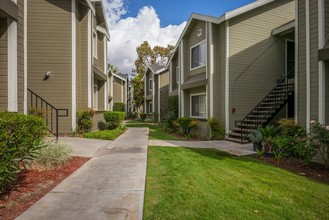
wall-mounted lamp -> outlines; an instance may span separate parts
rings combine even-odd
[[[43,81],[44,79],[44,81],[49,79],[51,72],[49,71],[48,70],[45,74]]]
[[[236,108],[232,108],[232,113],[235,113],[236,112]]]

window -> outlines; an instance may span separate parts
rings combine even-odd
[[[98,110],[98,85],[96,84],[94,84],[94,88],[93,101],[93,108],[96,110]]]
[[[196,46],[192,48],[191,49],[191,69],[199,67],[206,65],[206,43],[204,40],[203,42]]]
[[[204,118],[206,117],[206,95],[204,94],[197,94],[195,95],[191,95],[191,101],[190,105],[191,109],[191,117],[195,117]]]
[[[93,43],[93,57],[97,59],[97,35],[96,31],[93,31],[93,39],[92,37]]]
[[[152,102],[149,102],[149,112],[150,114],[153,113],[153,107]]]
[[[149,79],[149,90],[152,91],[153,85],[152,79]]]
[[[180,75],[179,70],[179,66],[177,66],[176,69],[176,82],[179,83],[179,73]]]

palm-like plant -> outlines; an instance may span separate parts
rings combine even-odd
[[[279,130],[279,127],[275,127],[272,125],[267,125],[266,127],[260,128],[260,132],[261,132],[263,138],[264,146],[266,152],[270,152],[271,151],[274,140],[274,137],[278,134]]]

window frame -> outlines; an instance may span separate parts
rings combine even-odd
[[[93,47],[92,51],[93,49],[92,53],[93,51],[93,56],[96,60],[98,56],[97,57],[98,51],[98,47],[97,49],[98,45],[98,38],[97,31],[93,30],[93,34],[92,39]]]
[[[98,98],[99,100],[99,95],[98,84],[94,84],[94,88],[93,99],[93,108],[94,110],[98,110],[99,105],[98,100],[99,102]]]
[[[189,104],[190,108],[190,116],[191,118],[202,119],[206,119],[207,117],[208,106],[207,105],[207,93],[205,92],[200,92],[202,93],[198,93],[190,94],[190,104],[189,102],[190,106]],[[196,97],[194,96],[205,96],[205,116],[193,116],[192,113],[193,112],[192,109],[192,97]],[[200,108],[199,111],[200,113]]]
[[[205,66],[207,65],[207,43],[205,38],[204,40],[203,40],[196,44],[191,47],[190,48],[190,70],[194,70]],[[203,44],[204,43],[205,45],[205,64],[194,67],[192,67],[192,54],[193,56],[192,51],[193,49]],[[200,48],[199,51],[199,58],[201,58],[201,57]],[[200,59],[199,62],[200,64]]]
[[[148,110],[149,114],[152,114],[153,112],[153,102],[151,102],[153,101],[149,102],[148,106]],[[150,107],[151,107],[151,108],[150,109]]]
[[[152,91],[153,89],[153,81],[152,77],[150,78],[149,79],[149,91]]]
[[[180,71],[180,67],[178,65],[176,68],[176,83],[179,84],[179,79],[180,73],[179,75]]]

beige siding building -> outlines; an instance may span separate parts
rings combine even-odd
[[[298,46],[296,51],[297,53],[297,77],[296,87],[298,91],[296,94],[296,117],[298,122],[304,125],[309,129],[311,120],[327,125],[329,124],[329,2],[326,0],[297,0],[296,11],[296,41]]]
[[[169,64],[170,76],[169,94],[175,94],[176,82],[178,81],[177,91],[180,105],[179,115],[194,118],[198,120],[197,134],[208,137],[210,136],[210,130],[206,120],[210,118],[218,118],[228,134],[234,134],[237,123],[245,118],[277,85],[279,80],[293,70],[294,63],[290,63],[294,59],[293,54],[286,56],[289,51],[294,51],[294,39],[293,28],[285,31],[273,31],[284,25],[293,22],[295,15],[295,2],[291,0],[276,1],[272,0],[260,0],[227,13],[220,17],[213,17],[196,14],[192,14],[174,50]],[[284,107],[280,114],[286,117],[288,113],[293,111],[293,98],[289,104],[284,103]]]
[[[117,103],[122,103],[124,104],[125,112],[127,112],[127,104],[128,86],[128,76],[129,75],[117,73],[119,74],[112,74],[112,82],[111,84],[113,89],[111,94],[113,95],[111,102],[112,108]]]
[[[26,8],[26,0],[1,0],[0,7],[0,111],[21,112],[27,112],[26,99],[26,89],[25,85],[26,75],[26,46],[25,42],[26,38],[26,24],[25,26],[26,17],[24,11]]]
[[[149,115],[154,113],[157,121],[159,121],[166,116],[168,107],[169,85],[169,71],[166,67],[156,64],[152,64],[148,66],[148,67],[145,73],[144,78],[144,113],[149,114]]]
[[[102,1],[78,0],[55,0],[51,1],[37,0],[28,0],[27,3],[27,71],[27,85],[28,89],[35,93],[56,108],[63,109],[68,109],[68,116],[60,118],[60,133],[70,133],[76,128],[76,112],[85,109],[90,108],[96,110],[96,117],[108,108],[107,61],[107,43],[109,39],[105,13]]]

